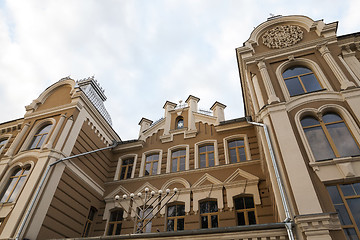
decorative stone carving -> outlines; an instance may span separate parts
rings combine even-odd
[[[267,31],[266,31],[262,37],[263,41],[263,44],[269,48],[275,49],[279,49],[291,46],[297,43],[303,39],[303,32],[300,27],[296,26],[288,25],[284,25],[282,26],[278,26]]]

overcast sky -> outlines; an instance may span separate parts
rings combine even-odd
[[[60,1],[50,0],[0,0],[0,100],[2,108],[0,122],[23,117],[27,105],[49,86],[64,77],[69,76],[75,80],[89,77],[94,75],[104,89],[108,98],[105,105],[113,120],[113,127],[123,140],[138,138],[138,123],[143,116],[154,121],[164,116],[163,105],[168,100],[176,103],[180,100],[185,100],[190,94],[200,98],[199,106],[204,109],[209,109],[216,100],[226,105],[225,114],[226,120],[244,116],[240,85],[235,52],[235,48],[241,46],[248,38],[253,29],[268,18],[270,13],[277,15],[306,15],[315,20],[323,19],[327,24],[339,20],[338,35],[342,35],[360,31],[360,0],[308,1],[276,1],[184,0],[164,0],[160,1],[144,0],[64,0]]]

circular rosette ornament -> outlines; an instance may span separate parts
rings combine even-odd
[[[263,44],[269,48],[274,49],[279,49],[291,46],[297,43],[303,39],[303,32],[300,27],[296,26],[288,25],[284,25],[282,26],[278,26],[269,30],[265,32],[263,36],[262,35]]]

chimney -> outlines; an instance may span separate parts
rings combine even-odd
[[[221,103],[216,101],[212,106],[210,109],[213,111],[213,116],[216,117],[216,124],[218,125],[220,122],[225,121],[224,110],[226,107],[227,106]]]

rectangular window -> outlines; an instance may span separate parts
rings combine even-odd
[[[232,140],[234,141],[229,141],[228,144],[230,159],[230,163],[234,163],[246,161],[245,147],[244,140]]]
[[[340,184],[333,186],[328,186],[327,189],[329,193],[335,208],[338,214],[344,232],[348,239],[360,239],[360,183],[354,183],[350,184]]]
[[[152,224],[151,220],[153,215],[153,208],[151,207],[145,207],[145,211],[142,209],[138,209],[138,216],[141,218],[137,218],[137,233],[142,233],[144,232],[149,233],[151,232]]]
[[[168,206],[167,213],[167,231],[175,231],[184,230],[184,223],[185,209],[185,205],[183,204],[178,204],[174,205]]]
[[[199,148],[199,157],[200,165],[199,163],[200,168],[209,167],[211,167],[215,165],[214,150],[214,145],[205,145],[200,147]]]
[[[185,169],[186,150],[177,150],[172,152],[171,168],[171,172],[173,172],[184,171]]]
[[[234,203],[237,219],[237,224],[240,225],[247,225],[256,224],[255,206],[254,203],[253,197],[241,196],[234,198]]]
[[[157,174],[159,159],[159,154],[154,154],[146,156],[145,165],[144,175],[146,176],[149,175],[155,175]]]
[[[218,210],[217,201],[212,201],[214,200],[210,201],[205,201],[200,203],[200,212],[201,224],[201,228],[217,228],[218,226]]]
[[[123,210],[116,210],[111,212],[109,221],[108,226],[107,235],[120,235],[122,226],[123,216]]]
[[[133,167],[134,162],[134,158],[130,158],[122,160],[122,163],[120,173],[120,180],[127,179],[131,178],[131,175]]]

